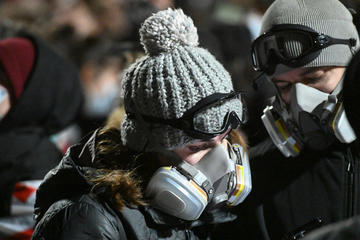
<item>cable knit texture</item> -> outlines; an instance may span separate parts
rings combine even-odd
[[[359,46],[359,37],[350,12],[339,0],[276,0],[268,9],[265,14],[262,21],[262,33],[267,32],[276,25],[281,24],[297,24],[304,25],[311,28],[320,33],[323,33],[332,37],[344,39],[354,38],[357,42],[356,47],[352,50],[355,51]],[[348,45],[336,44],[323,49],[318,57],[311,62],[305,65],[304,67],[334,66],[347,66],[353,54]]]
[[[206,50],[198,46],[198,37],[196,28],[191,19],[180,10],[167,9],[154,14],[145,21],[140,30],[141,41],[147,55],[139,60],[127,69],[123,79],[124,100],[127,112],[167,119],[179,118],[189,109],[202,99],[216,92],[225,93],[230,93],[233,89],[230,75],[216,59]],[[196,140],[188,136],[182,131],[166,125],[146,123],[138,116],[134,119],[130,119],[126,114],[121,127],[122,140],[125,145],[135,150],[142,150],[146,144],[146,151],[161,149],[172,149],[177,148]],[[195,123],[199,128],[209,131],[213,131],[222,127],[224,116],[229,110],[237,112],[240,118],[242,114],[242,104],[240,100],[234,99],[208,109],[197,117]]]

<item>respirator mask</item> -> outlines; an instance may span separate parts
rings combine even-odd
[[[335,138],[344,143],[350,143],[356,138],[352,129],[346,117],[342,103],[341,96],[342,83],[338,84],[335,90],[330,95],[300,83],[293,84],[291,95],[291,103],[289,107],[284,103],[279,93],[271,99],[270,103],[264,110],[261,118],[270,136],[275,144],[286,157],[293,156],[297,156],[305,145],[313,149],[320,150],[326,148]],[[253,42],[251,51],[252,57],[252,63],[255,70],[260,71],[270,77],[292,69],[302,67],[316,59],[320,54],[323,49],[336,44],[348,45],[352,53],[356,44],[356,39],[352,38],[346,39],[342,39],[336,38],[317,32],[306,26],[294,24],[280,24],[260,36]]]
[[[205,209],[212,209],[226,204],[230,206],[235,206],[242,202],[252,190],[250,168],[247,154],[241,146],[237,144],[231,145],[228,141],[226,147],[222,144],[218,145],[210,151],[195,165],[191,165],[184,161],[180,161],[180,163],[173,166],[162,167],[156,171],[149,182],[145,191],[146,197],[150,199],[150,205],[166,213],[185,220],[197,220]]]
[[[251,191],[251,181],[250,168],[247,154],[241,146],[237,144],[232,145],[227,142],[226,146],[219,144],[212,149],[196,164],[192,165],[184,161],[177,155],[174,152],[166,150],[163,154],[168,153],[169,160],[174,163],[158,169],[151,178],[145,190],[145,195],[150,201],[151,206],[173,216],[186,220],[197,220],[205,209],[212,209],[226,204],[232,206],[237,205],[243,201]],[[246,121],[245,107],[243,106],[242,93],[232,91],[228,93],[216,92],[200,100],[193,106],[183,113],[181,118],[167,119],[141,114],[134,108],[133,112],[126,110],[128,118],[139,119],[146,123],[167,125],[182,131],[192,138],[204,141],[208,141],[215,137],[237,128]],[[209,111],[217,111],[219,107],[229,100],[233,103],[230,108],[223,112],[221,116],[212,123],[211,128],[209,128],[209,123],[203,119]]]
[[[331,94],[328,94],[303,84],[299,83],[294,84],[291,90],[291,102],[289,108],[286,107],[279,95],[273,98],[272,103],[264,109],[264,112],[261,118],[274,143],[286,157],[292,156],[293,157],[298,155],[303,147],[305,145],[314,150],[322,150],[329,146],[336,138],[343,143],[351,143],[357,138],[346,116],[341,97],[342,79]]]

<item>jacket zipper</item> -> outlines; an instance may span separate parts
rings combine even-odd
[[[348,218],[354,216],[354,159],[351,150],[350,146],[347,150],[348,162],[346,169],[347,186],[346,187],[347,194],[346,209],[345,217]]]

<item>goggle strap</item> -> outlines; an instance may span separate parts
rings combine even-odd
[[[202,99],[193,106],[192,108],[185,112],[182,118],[186,118],[186,117],[195,113],[202,109],[205,106],[207,106],[219,101],[222,101],[233,97],[239,94],[241,94],[241,92],[237,92],[233,91],[229,93],[215,93],[208,96]]]

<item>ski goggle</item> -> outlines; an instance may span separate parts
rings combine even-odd
[[[264,72],[270,76],[274,73],[276,65],[280,63],[287,66],[295,68],[303,66],[318,57],[322,49],[326,48],[332,45],[339,44],[349,45],[350,48],[356,46],[356,39],[352,38],[346,39],[342,39],[334,38],[324,34],[317,32],[306,26],[294,24],[280,24],[271,29],[270,31],[261,35],[253,42],[251,51],[252,59],[252,63],[255,70]]]
[[[215,93],[204,98],[198,102],[184,113],[182,117],[174,119],[166,119],[145,115],[141,115],[144,121],[151,123],[157,123],[167,125],[184,131],[185,133],[194,138],[208,140],[226,132],[230,129],[236,129],[241,124],[246,122],[246,111],[243,105],[244,101],[242,100],[243,94],[240,92],[233,92],[227,93]],[[226,101],[236,101],[232,106],[237,106],[237,108],[226,111],[223,117],[222,124],[217,124],[219,119],[208,119],[204,118],[206,114],[212,111],[218,111]],[[127,113],[129,118],[135,118],[135,114],[131,113]],[[207,129],[210,124],[213,128],[211,130]]]

